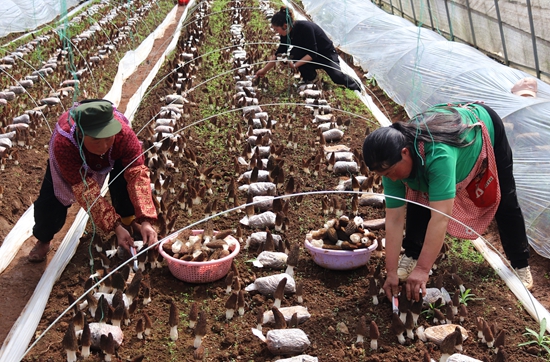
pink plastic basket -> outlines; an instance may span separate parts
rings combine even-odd
[[[234,248],[230,255],[217,260],[201,262],[193,262],[185,261],[174,258],[166,253],[162,247],[169,239],[164,241],[159,244],[159,252],[166,259],[170,272],[178,279],[190,283],[209,283],[220,279],[226,276],[230,269],[232,261],[239,252],[240,250],[240,245],[238,241],[231,236],[228,237],[234,239]],[[193,230],[193,234],[196,235],[202,233],[202,230]]]
[[[358,268],[367,264],[370,259],[372,253],[378,246],[376,239],[370,247],[353,250],[338,250],[324,249],[313,246],[308,240],[305,240],[305,245],[316,264],[327,269],[338,270],[348,270]]]

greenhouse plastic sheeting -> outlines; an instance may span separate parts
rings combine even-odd
[[[63,5],[65,10],[78,4],[80,0],[35,0],[31,1],[11,0],[2,0],[0,8],[0,38],[14,32],[20,32],[33,30],[39,26],[51,21],[61,13]]]
[[[539,80],[537,98],[526,98],[513,95],[510,90],[516,81],[530,75],[519,70],[502,65],[473,48],[461,43],[447,41],[444,37],[428,29],[416,27],[405,19],[386,13],[373,4],[362,0],[347,0],[343,3],[323,0],[302,0],[305,9],[312,20],[322,27],[341,50],[353,56],[355,63],[360,65],[393,100],[404,107],[410,117],[438,103],[483,101],[500,115],[505,123],[508,137],[514,153],[514,171],[519,199],[525,218],[530,244],[543,257],[550,258],[550,180],[550,146],[547,141],[550,137],[550,85]]]

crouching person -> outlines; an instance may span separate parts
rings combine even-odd
[[[152,225],[156,221],[157,216],[152,197],[148,167],[144,166],[144,161],[139,140],[128,124],[128,120],[107,100],[94,99],[83,101],[61,115],[56,125],[49,144],[49,160],[38,198],[34,203],[34,212],[35,224],[33,228],[33,235],[38,241],[27,257],[30,262],[41,262],[45,260],[50,248],[50,242],[66,221],[67,209],[76,202],[89,213],[91,221],[105,233],[115,232],[119,245],[128,251],[133,244],[133,240],[129,232],[122,224],[129,225],[132,221],[140,225],[144,244],[156,243],[158,235]],[[109,188],[111,203],[99,194],[107,175],[111,176]]]

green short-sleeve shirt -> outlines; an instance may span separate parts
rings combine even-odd
[[[480,127],[472,127],[465,135],[465,141],[469,142],[474,139],[473,143],[465,147],[456,147],[441,143],[424,142],[425,159],[422,161],[418,153],[416,155],[416,172],[411,173],[414,177],[393,181],[387,177],[383,177],[384,194],[388,196],[393,196],[405,199],[406,186],[412,188],[410,189],[428,193],[430,201],[440,201],[454,198],[456,194],[456,185],[466,178],[474,166],[481,151],[482,143],[482,131]],[[492,142],[494,142],[494,129],[492,121],[487,111],[479,105],[471,104],[465,108],[456,106],[452,107],[459,112],[464,123],[473,124],[478,122],[473,113],[486,125]],[[386,197],[386,207],[393,208],[403,206],[405,202],[391,197]],[[443,105],[438,105],[428,110],[446,112]]]

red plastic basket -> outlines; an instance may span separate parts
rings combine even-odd
[[[220,279],[226,276],[230,269],[232,261],[239,252],[240,250],[240,245],[238,241],[231,236],[228,237],[234,239],[234,248],[228,256],[217,260],[201,262],[195,262],[185,261],[174,258],[166,253],[162,247],[169,239],[164,241],[159,244],[159,252],[166,259],[170,272],[178,279],[190,283],[209,283]],[[202,230],[193,230],[194,235],[202,233]]]

